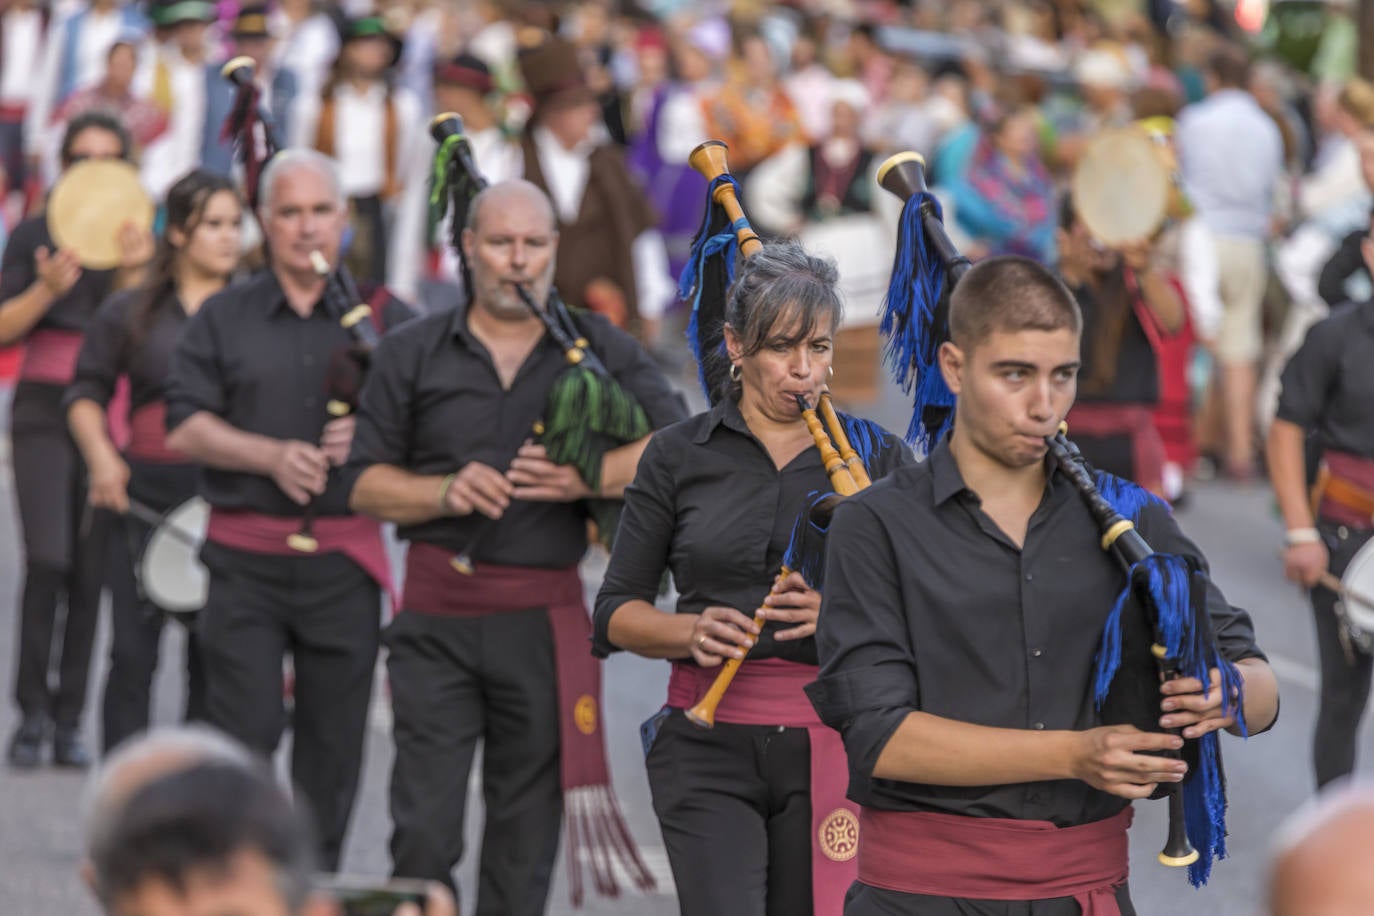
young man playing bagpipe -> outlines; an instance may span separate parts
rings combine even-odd
[[[939,373],[949,390],[931,402],[953,407],[952,433],[939,409],[918,415],[933,445],[924,464],[901,469],[838,507],[829,532],[824,596],[817,634],[822,675],[808,690],[823,721],[842,732],[850,764],[850,798],[860,803],[859,878],[847,896],[845,914],[1017,914],[1133,913],[1126,882],[1130,801],[1188,779],[1180,799],[1192,804],[1187,835],[1200,854],[1191,877],[1202,882],[1213,855],[1224,855],[1224,826],[1214,817],[1221,790],[1214,731],[1261,732],[1277,717],[1277,687],[1244,611],[1229,606],[1205,576],[1205,561],[1158,501],[1129,483],[1098,473],[1099,498],[1119,510],[1160,553],[1131,556],[1133,589],[1119,561],[1103,551],[1115,540],[1144,543],[1119,515],[1107,528],[1086,501],[1092,478],[1065,439],[1050,441],[1074,401],[1082,319],[1072,296],[1051,273],[1028,259],[999,256],[963,273],[949,301],[949,341],[915,352],[935,357],[920,368]],[[1160,599],[1166,638],[1155,637],[1179,677],[1160,683],[1138,599],[1146,591]],[[1104,725],[1094,686],[1140,692],[1138,723]],[[1186,864],[1192,857],[1180,825],[1169,850],[1172,864]],[[933,310],[908,314],[904,327],[929,332]],[[1167,610],[1189,618],[1170,630]],[[1186,740],[1200,750],[1178,755]]]

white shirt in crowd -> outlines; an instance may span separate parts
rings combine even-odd
[[[376,196],[383,188],[386,176],[385,124],[387,91],[383,85],[375,84],[360,92],[350,84],[342,83],[334,90],[334,155],[338,163],[344,193],[350,197]],[[396,149],[397,179],[403,188],[416,178],[412,148],[416,144],[421,109],[413,95],[403,89],[394,89],[391,94],[396,113]],[[291,146],[314,147],[322,102],[319,93],[299,94],[292,122]]]
[[[561,221],[568,224],[576,222],[588,179],[590,154],[599,143],[595,138],[590,138],[569,151],[545,128],[535,128],[532,135],[542,172],[549,187],[549,193]],[[666,247],[661,233],[655,228],[643,232],[634,240],[631,253],[634,267],[638,312],[643,318],[654,319],[661,317],[668,305],[676,296],[676,286],[670,277]]]
[[[1284,168],[1282,139],[1277,127],[1250,94],[1238,89],[1223,89],[1181,111],[1174,134],[1180,168],[1188,195],[1206,226],[1217,235],[1261,239],[1268,238],[1275,197]]]
[[[34,76],[38,69],[39,55],[42,48],[42,13],[37,9],[20,10],[14,7],[3,14],[3,25],[4,42],[0,50],[0,106],[25,106],[34,94],[35,81]]]
[[[290,70],[296,77],[296,92],[298,97],[318,95],[327,77],[329,69],[339,49],[338,31],[326,15],[316,14],[294,25],[279,8],[270,14],[270,28],[273,34],[281,36],[273,53],[273,68]]]
[[[40,62],[41,70],[35,83],[25,123],[26,151],[31,155],[41,155],[52,111],[65,100],[57,98],[62,70],[62,53],[64,49],[66,32],[58,21],[53,21],[50,26]],[[118,6],[104,12],[89,10],[84,19],[76,44],[75,78],[72,92],[96,85],[105,75],[109,49],[120,35],[124,25],[123,13]]]
[[[174,47],[163,47],[154,55],[148,55],[149,65],[141,68],[134,84],[134,94],[146,98],[151,96],[158,65],[165,67],[170,88],[172,105],[169,114],[167,130],[147,147],[142,156],[141,177],[145,189],[156,200],[162,200],[173,183],[200,164],[204,138],[206,110],[206,62],[190,62]]]

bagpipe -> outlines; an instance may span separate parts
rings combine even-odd
[[[697,146],[688,157],[689,165],[709,180],[706,212],[680,283],[679,294],[693,306],[688,334],[699,368],[701,383],[712,404],[724,396],[722,351],[726,291],[734,277],[737,258],[748,258],[763,248],[741,207],[738,186],[728,168],[726,143],[713,139]],[[793,537],[769,594],[794,570],[814,588],[819,580],[825,527],[837,501],[872,484],[864,460],[851,443],[850,432],[863,433],[868,429],[848,428],[832,405],[830,393],[824,390],[814,406],[798,395],[798,407],[816,445],[834,492],[813,497],[794,525]],[[726,658],[713,683],[699,702],[685,713],[688,720],[703,728],[713,728],[716,710],[745,658]],[[759,613],[753,620],[761,628],[765,621]]]
[[[312,251],[310,257],[312,267],[325,285],[322,305],[329,317],[349,332],[352,344],[332,356],[326,375],[326,410],[335,419],[347,416],[354,411],[371,356],[380,340],[380,332],[371,306],[364,299],[342,261],[334,268],[320,251]],[[260,92],[255,80],[255,63],[245,56],[231,59],[221,68],[221,75],[236,87],[235,99],[220,132],[223,139],[232,139],[244,171],[245,195],[254,212],[258,207],[261,178],[269,162],[282,151],[270,113],[263,107]],[[318,512],[318,498],[313,498],[305,507],[300,528],[287,538],[288,547],[299,552],[314,553],[319,545],[311,530]]]
[[[542,307],[523,284],[515,285],[520,300],[562,350],[567,364],[549,390],[542,418],[531,429],[532,436],[543,445],[552,463],[574,467],[594,493],[600,490],[603,457],[610,450],[636,441],[652,432],[648,416],[634,397],[619,384],[595,353],[579,329],[570,310],[553,289]],[[432,119],[429,132],[439,145],[434,160],[431,205],[438,219],[448,218],[452,245],[462,261],[462,275],[470,303],[474,294],[469,269],[462,252],[461,237],[473,199],[489,185],[474,161],[471,145],[464,133],[461,117],[447,112]],[[586,501],[601,541],[609,547],[618,521],[621,501],[593,498]],[[474,554],[486,533],[490,519],[477,530],[468,545],[449,562],[465,575],[474,572]]]
[[[1100,546],[1120,563],[1127,580],[1107,618],[1094,667],[1093,698],[1103,723],[1133,725],[1143,731],[1160,731],[1161,682],[1187,676],[1209,686],[1211,668],[1219,671],[1224,715],[1235,715],[1243,733],[1241,677],[1236,667],[1219,652],[1207,607],[1208,576],[1193,559],[1154,552],[1133,521],[1147,505],[1166,506],[1161,500],[1129,482],[1090,469],[1062,428],[1046,440],[1055,470],[1077,489],[1101,534]],[[883,319],[883,331],[890,335],[886,357],[897,381],[917,394],[909,439],[932,445],[951,425],[954,400],[935,361],[939,347],[948,337],[948,291],[970,267],[944,231],[939,203],[926,187],[922,156],[904,152],[887,160],[878,171],[880,185],[905,200],[894,270]],[[1181,756],[1190,764],[1184,782],[1158,786],[1152,798],[1169,798],[1169,834],[1158,861],[1167,866],[1187,866],[1194,887],[1206,883],[1213,858],[1225,858],[1225,785],[1217,733],[1186,741]]]

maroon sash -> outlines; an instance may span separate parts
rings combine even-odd
[[[453,553],[431,543],[411,542],[407,556],[404,595],[400,607],[406,612],[453,616],[478,616],[545,608],[553,637],[558,691],[561,777],[564,799],[570,893],[574,906],[582,905],[584,860],[601,895],[615,898],[619,891],[611,858],[616,858],[644,892],[654,889],[654,879],[642,861],[619,808],[610,780],[602,721],[601,664],[590,654],[591,626],[577,567],[553,569],[477,564],[471,574],[460,573],[451,563]]]
[[[848,762],[840,735],[822,724],[802,688],[817,678],[818,667],[776,659],[761,659],[743,663],[716,710],[715,721],[726,723],[807,728],[809,739],[812,822],[811,829],[813,905],[816,916],[841,913],[846,892],[857,876],[860,827],[859,807],[847,799]],[[707,693],[719,670],[675,661],[668,689],[668,706],[689,710]]]
[[[859,815],[863,840],[858,855],[858,881],[870,886],[905,893],[968,899],[1029,901],[1073,896],[1085,916],[1120,916],[1115,891],[1129,878],[1128,830],[1134,814],[1129,806],[1113,818],[1062,829],[1047,821],[986,818],[929,812],[900,812],[864,807]]]
[[[379,523],[367,517],[351,515],[318,517],[313,521],[312,533],[319,543],[319,554],[334,552],[341,553],[354,562],[375,581],[392,602],[393,608],[397,606],[389,562],[384,547]],[[272,516],[242,510],[227,510],[212,506],[206,536],[207,540],[223,546],[254,553],[299,557],[304,555],[288,546],[288,538],[300,530],[301,518]]]
[[[130,436],[126,451],[129,457],[142,462],[166,464],[190,464],[190,459],[184,454],[167,447],[165,425],[166,403],[160,400],[147,403],[130,414]]]
[[[1319,518],[1362,530],[1374,527],[1374,460],[1351,453],[1327,449],[1322,456],[1322,466],[1318,473],[1316,514]]]
[[[1079,402],[1074,404],[1067,418],[1071,438],[1074,434],[1095,437],[1126,436],[1131,442],[1134,482],[1156,494],[1163,494],[1163,469],[1166,458],[1163,440],[1154,424],[1151,408],[1137,404],[1102,402]]]
[[[24,356],[20,371],[20,380],[65,386],[72,381],[83,338],[82,332],[44,328],[33,332],[26,338]]]

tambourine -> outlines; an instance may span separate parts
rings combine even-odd
[[[210,508],[206,501],[194,496],[163,515],[149,537],[137,567],[140,585],[144,595],[155,605],[168,613],[181,615],[192,614],[202,609],[207,599],[209,581],[208,572],[199,559],[200,549],[205,540],[209,522]]]
[[[1184,218],[1190,211],[1167,135],[1143,122],[1129,126],[1103,130],[1089,142],[1074,170],[1071,180],[1072,199],[1079,218],[1097,241],[1112,246],[1153,238],[1168,220]]]
[[[120,266],[121,254],[118,235],[126,221],[145,233],[152,230],[156,208],[140,183],[137,168],[121,160],[85,160],[67,168],[55,185],[47,201],[46,218],[49,232],[57,246],[74,252],[83,267],[93,269],[112,269]]]

